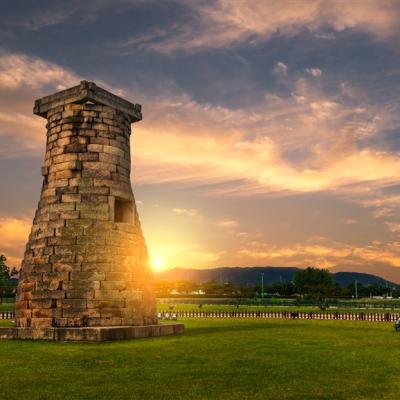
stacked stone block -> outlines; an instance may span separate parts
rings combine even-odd
[[[83,81],[80,85],[41,99],[36,102],[34,113],[47,118],[47,139],[45,160],[42,168],[43,182],[40,201],[33,222],[22,265],[17,293],[16,316],[17,327],[28,328],[113,326],[151,325],[156,323],[155,301],[152,275],[148,261],[148,255],[137,212],[130,181],[130,145],[131,123],[141,119],[141,107],[128,102],[98,87],[94,83]]]

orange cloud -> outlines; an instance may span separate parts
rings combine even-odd
[[[239,226],[240,225],[238,221],[232,220],[221,220],[223,221],[218,221],[216,224],[218,227],[232,229],[230,228],[235,228]]]
[[[10,217],[0,217],[1,237],[1,244],[0,253],[5,254],[7,258],[7,265],[14,267],[19,267],[23,254],[23,250],[28,238],[32,221],[28,218],[19,219]]]
[[[43,154],[45,142],[46,122],[43,118],[33,115],[32,111],[34,100],[54,92],[79,84],[82,78],[76,74],[61,66],[36,57],[0,51],[0,90],[2,94],[0,101],[0,138],[8,145],[0,147],[0,157],[10,158],[28,154]],[[113,88],[98,79],[97,83],[101,86],[109,89],[117,94],[122,94],[122,90],[118,88]]]
[[[178,208],[174,208],[172,211],[177,214],[183,214],[191,217],[195,217],[199,216],[198,210],[194,209],[188,209]]]
[[[378,219],[391,217],[399,215],[400,205],[400,195],[394,194],[382,193],[377,183],[376,188],[370,188],[366,187],[364,191],[360,188],[358,189],[358,193],[352,193],[353,201],[363,206],[363,207],[372,209],[372,215]]]
[[[390,242],[386,243],[378,242],[372,242],[362,247],[328,240],[325,238],[311,238],[305,243],[295,243],[285,246],[278,246],[259,241],[249,241],[245,246],[237,252],[238,262],[245,262],[245,260],[252,259],[257,265],[263,265],[270,263],[273,265],[288,266],[306,266],[315,265],[327,268],[333,267],[339,264],[346,264],[350,266],[375,263],[385,263],[394,267],[400,267],[400,242]]]
[[[133,45],[138,45],[162,52],[169,52],[183,49],[189,51],[224,47],[246,42],[254,43],[270,39],[274,35],[294,36],[304,31],[313,32],[317,38],[328,39],[335,38],[330,30],[339,32],[349,28],[369,32],[381,39],[386,39],[399,29],[397,19],[399,4],[394,0],[361,0],[351,1],[331,0],[327,2],[323,0],[310,0],[299,3],[289,0],[271,0],[267,2],[259,0],[236,1],[218,0],[210,3],[181,1],[187,6],[191,7],[194,15],[193,19],[189,19],[188,23],[181,25],[168,35],[163,31],[146,32],[142,37],[125,40],[116,46],[121,49],[126,49]]]
[[[390,232],[395,233],[400,232],[400,223],[388,222],[386,222],[387,227]]]
[[[378,135],[381,130],[393,126],[392,117],[385,109],[363,103],[362,107],[347,104],[344,99],[338,98],[333,101],[303,77],[293,82],[295,94],[287,98],[267,94],[263,102],[248,109],[234,110],[210,104],[199,104],[185,95],[175,96],[174,100],[161,98],[148,101],[152,106],[143,122],[136,127],[135,144],[140,151],[134,154],[135,159],[134,166],[140,170],[136,180],[143,183],[176,181],[218,183],[232,183],[212,187],[213,193],[226,194],[239,194],[289,192],[295,193],[334,190],[349,191],[351,185],[361,184],[379,187],[398,182],[400,175],[400,156],[395,152],[376,150],[370,147],[360,148],[358,142],[366,137]],[[292,161],[289,152],[306,151],[303,158]]]
[[[35,116],[30,116],[18,111],[24,111],[24,107],[20,110],[17,111],[17,106],[15,112],[0,112],[0,138],[3,137],[10,142],[14,142],[14,145],[2,146],[0,149],[0,156],[3,158],[11,158],[19,156],[23,154],[32,153],[40,154],[44,149],[46,137],[45,132],[45,120]]]
[[[28,87],[32,89],[36,89],[49,84],[55,87],[56,90],[61,90],[71,86],[76,85],[79,80],[75,74],[55,64],[45,61],[41,59],[20,54],[3,53],[0,53],[0,89],[16,89],[22,86]]]
[[[32,114],[33,103],[35,99],[47,94],[51,90],[58,91],[77,84],[80,80],[75,74],[57,65],[38,58],[19,54],[0,52],[0,89],[3,94],[0,99],[0,140],[8,145],[0,147],[0,156],[4,158],[10,158],[28,154],[40,154],[44,151],[45,137],[45,120]]]
[[[167,98],[146,98],[151,107],[144,109],[146,118],[137,128],[139,134],[135,136],[135,147],[141,150],[135,154],[140,174],[137,181],[146,183],[179,180],[183,181],[232,182],[238,183],[213,189],[215,193],[231,193],[244,194],[281,191],[296,192],[307,192],[336,189],[361,182],[377,182],[381,185],[393,183],[400,177],[400,162],[398,154],[378,151],[368,148],[361,150],[357,148],[357,139],[373,135],[392,121],[386,110],[364,104],[360,107],[350,106],[336,98],[334,102],[304,77],[292,82],[294,90],[289,98],[280,97],[274,94],[266,94],[265,101],[249,109],[235,110],[211,104],[199,104],[184,94],[172,94]],[[56,65],[43,60],[22,55],[0,53],[0,88],[16,91],[28,87],[36,93],[44,85],[49,84],[55,88],[76,84],[79,79],[76,75]],[[7,149],[4,155],[8,157],[26,152],[41,152],[44,141],[44,120],[31,115],[31,103],[20,110],[20,103],[0,113],[0,136],[5,135],[18,143],[13,149]],[[300,147],[307,148],[309,153],[304,160],[297,160],[295,164],[285,154]]]

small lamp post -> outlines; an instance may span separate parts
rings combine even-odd
[[[264,298],[264,272],[261,272],[261,298],[263,304]]]

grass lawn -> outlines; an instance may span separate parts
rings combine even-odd
[[[15,303],[13,302],[2,302],[4,303],[0,303],[0,311],[14,311],[15,307]]]
[[[27,398],[31,400],[64,399],[74,400],[91,399],[230,399],[266,399],[270,400],[305,399],[331,399],[337,400],[368,399],[398,399],[400,390],[400,333],[396,334],[391,324],[379,323],[336,321],[266,320],[184,320],[187,330],[185,336],[137,340],[99,344],[57,343],[22,341],[0,341],[1,368],[0,381],[0,399],[16,399]]]

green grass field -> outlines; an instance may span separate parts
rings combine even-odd
[[[56,343],[23,341],[0,341],[1,366],[0,383],[0,399],[16,399],[27,398],[31,400],[62,399],[77,400],[100,399],[267,399],[271,400],[326,399],[338,400],[367,399],[398,399],[400,390],[400,333],[395,332],[391,324],[340,321],[236,320],[184,320],[187,330],[184,336],[137,340],[100,344]]]
[[[14,311],[15,307],[15,303],[12,302],[8,303],[4,302],[0,304],[0,311]]]

